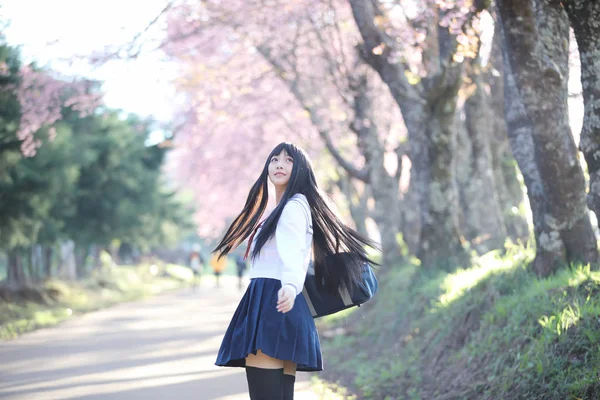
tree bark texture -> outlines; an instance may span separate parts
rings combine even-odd
[[[534,234],[536,243],[545,243],[544,246],[537,246],[535,259],[533,265],[533,270],[542,274],[545,270],[557,268],[565,259],[565,248],[559,233],[553,230],[547,223],[544,212],[547,208],[547,201],[544,191],[544,186],[535,159],[535,145],[533,139],[533,125],[530,120],[521,101],[519,92],[510,69],[510,66],[506,60],[504,70],[505,106],[506,120],[509,139],[516,160],[522,173],[526,187],[534,225]]]
[[[429,104],[431,113],[429,115],[426,126],[427,149],[428,163],[426,169],[429,173],[420,176],[426,178],[423,187],[421,202],[421,212],[422,228],[417,256],[426,267],[436,266],[441,268],[450,270],[462,265],[466,260],[466,254],[459,226],[459,199],[457,183],[455,177],[456,131],[453,123],[460,80],[460,72],[454,71],[454,84],[446,87],[436,101]]]
[[[66,240],[60,244],[60,275],[66,279],[73,280],[77,279],[76,267],[74,251],[76,246],[72,240]]]
[[[368,199],[370,198],[368,186],[366,183],[364,188],[363,193],[359,193],[353,186],[352,178],[345,173],[336,183],[340,190],[345,196],[347,200],[350,213],[355,224],[357,232],[368,238],[368,234],[366,226],[366,221],[369,216],[368,211]]]
[[[479,64],[479,58],[470,64],[468,86],[466,91],[467,95],[464,106],[466,143],[458,148],[468,154],[467,162],[456,167],[462,174],[457,174],[461,193],[461,203],[464,216],[461,229],[466,238],[478,252],[483,253],[493,249],[502,248],[507,236],[500,199],[498,194],[491,147],[491,142],[494,136],[494,125],[489,122],[493,120],[493,112],[490,102],[490,97],[486,90],[485,73]]]
[[[535,166],[539,175],[543,200],[539,210],[533,211],[543,213],[541,227],[537,228],[537,254],[534,268],[538,274],[546,276],[554,272],[560,263],[575,261],[596,263],[598,256],[595,236],[592,229],[586,205],[584,176],[577,157],[577,150],[570,129],[568,118],[567,99],[569,26],[567,16],[560,4],[548,4],[541,0],[498,0],[497,4],[504,35],[507,58],[525,111],[531,124]],[[529,193],[530,199],[537,194]]]
[[[587,200],[588,207],[594,211],[598,219],[600,219],[600,3],[596,0],[567,0],[562,2],[567,13],[577,41],[581,64],[581,79],[584,103],[584,117],[579,146],[585,157],[590,178],[590,185]]]
[[[490,67],[487,72],[485,80],[490,83],[490,94],[489,99],[492,112],[492,118],[494,130],[491,140],[491,150],[498,197],[508,237],[516,241],[520,240],[524,242],[529,238],[529,226],[525,215],[520,212],[524,202],[524,192],[518,177],[518,165],[512,152],[508,134],[505,107],[505,93],[504,82],[505,76],[504,59],[501,46],[501,30],[496,26],[490,60]]]
[[[368,72],[365,67],[363,73],[359,73],[350,83],[354,93],[354,118],[350,129],[355,132],[358,138],[358,145],[365,159],[369,176],[369,184],[372,196],[375,202],[375,206],[371,214],[380,231],[383,260],[383,265],[392,265],[400,259],[401,254],[397,239],[400,230],[399,185],[401,166],[400,164],[395,177],[389,174],[384,165],[385,150],[379,138],[378,129],[373,113],[371,98],[372,94],[370,90]]]
[[[418,191],[414,189],[412,183],[414,183],[413,177],[416,172],[415,168],[411,166],[410,177],[410,182],[409,189],[404,193],[401,205],[401,224],[400,228],[402,233],[403,242],[406,244],[409,254],[416,255],[419,249],[420,236],[422,223],[421,219],[420,202],[419,204],[420,195]]]
[[[446,268],[453,268],[467,260],[459,227],[458,214],[458,192],[455,179],[454,168],[456,144],[456,134],[452,122],[454,115],[461,72],[460,66],[451,64],[440,66],[440,71],[419,84],[411,85],[406,77],[403,63],[390,61],[390,54],[394,47],[393,39],[389,38],[375,23],[375,14],[371,0],[350,0],[354,18],[363,39],[363,58],[376,71],[387,85],[392,95],[399,106],[408,131],[409,141],[409,158],[412,164],[409,192],[415,192],[416,203],[420,209],[420,227],[417,256],[425,267]],[[374,50],[383,46],[382,52]]]
[[[20,250],[15,248],[8,251],[8,262],[7,281],[10,286],[16,288],[20,288],[26,285],[27,281],[25,272],[23,268],[22,261],[22,255],[20,254]]]
[[[86,261],[89,254],[89,245],[77,245],[76,243],[74,252],[75,262],[75,267],[77,272],[77,276],[81,277],[86,276],[88,272],[86,268]]]

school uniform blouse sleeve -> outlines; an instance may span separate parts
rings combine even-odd
[[[283,263],[281,275],[282,286],[288,284],[294,287],[297,295],[302,292],[307,270],[307,266],[305,262],[306,255],[305,251],[307,246],[307,231],[308,227],[307,212],[299,201],[295,200],[287,203],[284,208],[278,222],[276,229],[276,240],[278,253]]]

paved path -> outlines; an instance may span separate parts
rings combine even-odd
[[[174,293],[160,295],[144,301],[123,304],[74,318],[56,327],[26,334],[15,340],[0,343],[0,398],[13,400],[104,399],[184,400],[189,399],[207,400],[211,399],[228,400],[248,399],[244,370],[240,368],[220,368],[213,365],[222,337],[242,293],[232,288],[234,281],[228,280],[222,283],[226,288],[216,289],[207,282],[197,291],[187,289]],[[299,373],[295,400],[317,400],[317,396],[311,392],[308,380],[311,374]]]

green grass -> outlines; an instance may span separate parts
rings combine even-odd
[[[90,278],[75,282],[49,280],[40,286],[14,292],[4,292],[0,300],[0,340],[11,339],[21,334],[38,328],[52,326],[72,316],[103,308],[126,301],[136,300],[165,291],[179,288],[192,282],[193,274],[188,268],[171,264],[160,266],[119,266],[95,271]]]
[[[361,399],[600,399],[600,273],[582,265],[566,268],[550,278],[540,280],[526,268],[534,255],[531,249],[511,246],[504,255],[494,252],[484,255],[470,268],[450,273],[429,273],[412,264],[395,268],[380,278],[380,291],[374,304],[367,310],[357,310],[347,317],[321,323],[321,327],[331,330],[343,324],[347,331],[330,339],[323,338],[323,350],[328,367],[323,378],[344,386]]]

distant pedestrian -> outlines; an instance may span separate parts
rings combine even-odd
[[[321,371],[323,367],[318,333],[306,300],[301,294],[304,286],[311,250],[314,254],[314,267],[317,275],[325,279],[328,286],[339,288],[342,284],[350,288],[360,280],[362,263],[372,261],[366,256],[365,246],[375,246],[372,242],[342,223],[328,204],[327,196],[319,190],[308,156],[300,149],[291,143],[281,143],[270,153],[260,176],[251,189],[244,208],[213,252],[224,257],[249,237],[247,252],[251,261],[249,274],[251,281],[233,316],[222,342],[215,365],[234,367],[245,367],[250,399],[289,400],[293,398],[296,371]],[[346,252],[351,260],[343,269],[330,267],[326,258],[341,251]],[[275,186],[276,208],[260,223],[268,203],[268,180]]]
[[[247,268],[247,263],[243,256],[244,255],[238,254],[236,257],[236,262],[238,281],[238,289],[241,290],[243,286],[243,275],[245,271]]]
[[[192,250],[190,254],[189,261],[190,268],[192,269],[193,275],[193,286],[196,287],[200,282],[201,275],[204,268],[205,261],[201,253],[200,245],[195,244],[192,246]]]
[[[227,264],[227,257],[223,257],[219,258],[217,254],[213,254],[210,260],[210,264],[212,269],[215,276],[216,283],[215,285],[216,287],[220,287],[220,277],[222,273],[225,269]]]

